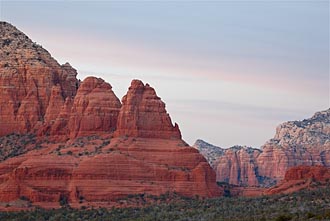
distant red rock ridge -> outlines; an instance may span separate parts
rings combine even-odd
[[[195,148],[199,149],[203,155],[207,158],[217,174],[217,181],[222,182],[226,182],[236,185],[254,187],[269,187],[274,185],[285,178],[285,174],[287,170],[293,167],[301,165],[312,166],[317,165],[330,167],[330,108],[316,113],[310,118],[300,121],[292,121],[286,122],[278,126],[274,138],[265,143],[260,149],[248,147],[236,146],[226,149],[210,145],[205,142],[200,140],[195,143]]]
[[[283,180],[279,181],[276,185],[269,188],[251,187],[233,186],[229,188],[232,196],[240,196],[255,197],[267,195],[284,194],[289,194],[303,190],[311,190],[321,188],[329,188],[330,184],[330,168],[322,166],[307,166],[301,165],[299,166],[292,167],[285,172],[285,176]]]
[[[264,192],[267,194],[290,194],[290,193],[305,189],[313,189],[323,187],[329,187],[330,183],[330,168],[322,166],[296,166],[298,167],[293,167],[286,171],[284,181],[283,179],[280,183]]]

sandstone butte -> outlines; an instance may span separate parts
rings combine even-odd
[[[173,192],[190,197],[197,195],[204,197],[220,196],[223,192],[216,186],[215,173],[203,156],[195,149],[187,145],[181,138],[181,133],[177,124],[173,125],[163,103],[153,88],[139,80],[133,80],[121,103],[112,90],[111,85],[100,78],[90,77],[81,82],[76,77],[77,71],[68,64],[60,65],[45,49],[34,43],[23,33],[7,22],[0,22],[0,126],[0,160],[0,209],[12,209],[18,206],[17,202],[22,200],[47,208],[57,208],[61,200],[67,201],[71,206],[78,207],[83,205],[92,206],[113,206],[112,202],[132,194],[142,194],[157,195]],[[5,208],[4,202],[10,206]]]
[[[292,121],[281,124],[277,127],[275,136],[259,149],[250,147],[236,146],[226,149],[210,145],[200,140],[195,143],[195,148],[199,149],[203,155],[207,158],[215,171],[216,171],[217,181],[224,182],[245,187],[269,187],[273,186],[278,182],[284,179],[286,171],[291,168],[300,165],[313,166],[317,165],[330,167],[330,109],[316,113],[311,118],[300,121]]]

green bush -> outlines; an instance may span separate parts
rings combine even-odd
[[[293,217],[290,215],[281,215],[279,216],[274,220],[279,221],[288,221],[292,220]]]

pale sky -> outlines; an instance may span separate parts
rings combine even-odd
[[[90,75],[101,77],[111,84],[117,96],[121,99],[128,89],[131,80],[137,78],[153,86],[166,105],[173,121],[179,124],[184,140],[192,145],[196,139],[201,139],[222,147],[229,147],[237,144],[259,147],[274,135],[276,126],[285,121],[292,120],[300,120],[310,117],[313,113],[330,107],[329,94],[330,81],[329,76],[329,1],[306,0],[276,1],[192,1],[90,1],[0,1],[0,18],[14,25],[47,50],[61,63],[68,62],[79,71],[78,78],[83,79]]]

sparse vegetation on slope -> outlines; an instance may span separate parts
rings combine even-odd
[[[19,134],[14,133],[1,137],[0,138],[0,162],[10,158],[18,156],[23,154],[31,150],[38,149],[42,148],[41,143],[37,141],[36,136],[32,134]]]

